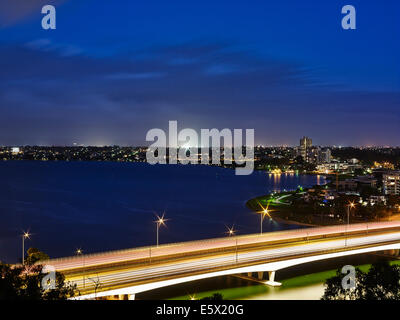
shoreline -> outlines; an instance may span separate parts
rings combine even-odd
[[[312,227],[327,226],[341,224],[339,221],[331,221],[330,223],[326,224],[315,223],[317,221],[312,221],[313,223],[308,222],[304,222],[293,220],[293,215],[292,211],[289,211],[290,215],[289,216],[287,215],[288,211],[285,212],[286,208],[284,208],[283,204],[288,205],[287,203],[282,203],[282,202],[277,205],[282,209],[277,212],[273,212],[276,210],[270,210],[268,214],[273,221],[284,224],[291,225],[306,227]],[[274,194],[269,194],[263,195],[249,199],[246,203],[246,207],[253,212],[260,213],[258,206],[261,205],[259,201],[260,198],[268,198]],[[400,221],[400,213],[395,213],[387,217],[383,217],[378,219],[372,219],[368,220],[369,222],[390,221]],[[291,193],[294,191],[285,191],[274,195],[281,195],[287,193]],[[274,208],[277,204],[271,203],[271,207]],[[353,223],[362,222],[366,222],[364,221],[358,220]],[[263,199],[264,203],[270,200]],[[284,213],[282,218],[280,213]],[[257,209],[255,203],[257,201]],[[290,216],[292,217],[289,219]]]
[[[309,224],[296,221],[292,220],[288,220],[281,218],[277,217],[273,214],[271,214],[271,219],[279,223],[290,225],[304,226],[309,227],[317,227],[320,225],[313,224]]]

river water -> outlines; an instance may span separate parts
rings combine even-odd
[[[73,255],[76,248],[82,248],[85,253],[96,252],[155,244],[156,232],[155,215],[164,213],[167,219],[166,226],[160,229],[160,243],[164,243],[224,236],[227,227],[234,225],[239,234],[254,233],[259,231],[259,217],[245,207],[246,200],[273,191],[295,189],[298,185],[307,186],[326,183],[323,177],[312,175],[271,175],[258,171],[248,176],[236,176],[234,170],[216,167],[197,165],[157,165],[153,166],[143,163],[99,162],[51,162],[29,161],[8,161],[0,163],[0,176],[2,180],[0,187],[0,260],[12,263],[18,261],[21,255],[21,231],[29,230],[32,234],[31,239],[26,240],[25,247],[36,247],[54,257]],[[295,228],[293,226],[265,220],[264,232]]]

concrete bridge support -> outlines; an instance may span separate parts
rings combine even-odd
[[[276,271],[270,271],[268,272],[269,276],[269,280],[266,283],[266,284],[274,287],[281,286],[281,283],[276,281],[275,280]]]

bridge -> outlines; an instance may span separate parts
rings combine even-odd
[[[121,299],[135,299],[135,294],[158,288],[196,280],[232,274],[257,273],[262,278],[263,272],[268,272],[269,278],[265,285],[277,286],[281,284],[275,281],[275,275],[278,270],[297,265],[319,260],[378,251],[390,251],[398,256],[400,246],[400,221],[367,223],[312,228],[257,234],[176,243],[150,247],[145,247],[48,260],[44,263],[65,274],[66,280],[76,284],[81,295],[73,299],[91,299],[105,297],[117,297]]]

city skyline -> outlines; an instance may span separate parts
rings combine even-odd
[[[105,144],[80,144],[75,142],[68,144],[36,144],[19,144],[0,145],[1,148],[26,147],[69,147],[67,148],[76,147],[93,147],[97,148],[106,147],[112,147],[114,146],[124,148],[147,148],[150,143],[145,143],[141,145]],[[350,148],[369,149],[373,149],[400,148],[400,145],[340,145],[332,144],[334,145],[317,144],[313,145],[324,148]],[[299,147],[299,143],[287,144],[266,144],[260,143],[253,146],[256,148],[260,147],[267,148],[294,148]],[[197,148],[201,148],[201,145],[191,146]],[[179,146],[178,148],[185,147],[183,146]],[[220,146],[223,148],[223,145]]]
[[[159,1],[149,4],[119,1],[89,1],[84,4],[77,1],[54,1],[57,12],[57,30],[43,30],[40,23],[43,16],[40,10],[45,1],[25,2],[24,10],[17,9],[11,0],[0,4],[0,60],[6,62],[0,73],[0,104],[5,121],[0,129],[0,145],[110,145],[133,146],[146,145],[146,132],[153,128],[166,128],[169,120],[178,120],[182,128],[218,128],[254,128],[256,145],[297,145],[299,136],[312,136],[316,145],[359,146],[398,146],[400,91],[400,44],[392,39],[398,38],[400,26],[395,14],[400,6],[397,1],[389,1],[379,7],[381,19],[377,17],[375,1],[352,1],[357,13],[357,30],[341,29],[341,3],[334,1],[328,3],[283,1],[279,4],[256,3],[252,6],[223,2],[218,3],[204,2],[200,5],[176,1],[166,5]]]

